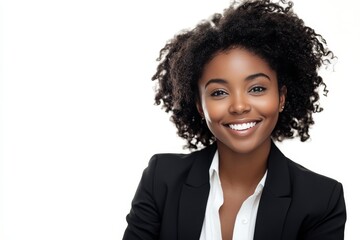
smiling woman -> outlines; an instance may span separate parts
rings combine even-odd
[[[216,138],[219,152],[221,156],[224,148],[224,152],[245,153],[258,152],[268,152],[269,150],[271,139],[269,138],[278,120],[278,114],[283,111],[285,103],[286,87],[282,85],[280,93],[279,90],[276,72],[270,68],[268,64],[263,60],[245,49],[234,48],[228,51],[217,54],[210,62],[205,65],[202,76],[199,80],[199,91],[200,99],[197,104],[200,115],[205,118],[207,126]],[[264,151],[260,149],[268,148]]]
[[[291,2],[272,3],[268,0],[234,2],[221,14],[215,14],[208,20],[204,20],[194,28],[176,35],[160,52],[159,65],[153,78],[158,84],[155,99],[156,104],[163,106],[166,112],[171,112],[171,118],[178,130],[178,135],[186,140],[188,148],[196,151],[189,154],[157,154],[153,156],[144,172],[133,201],[131,210],[127,217],[128,226],[124,235],[124,240],[141,239],[225,239],[343,239],[346,215],[342,184],[334,180],[311,171],[285,157],[273,142],[298,137],[303,141],[310,139],[309,129],[314,123],[312,114],[323,110],[319,105],[319,92],[325,84],[318,73],[319,67],[330,62],[334,57],[323,38],[301,20],[293,11]]]
[[[279,84],[284,75],[276,65],[278,57],[289,56],[282,62],[294,67],[293,76],[305,76],[309,60],[296,53],[288,56],[297,47],[292,36],[281,41],[282,27],[255,27],[262,17],[225,26],[224,8],[229,7],[229,0],[149,0],[128,1],[108,0],[100,1],[78,0],[51,1],[41,0],[3,0],[0,4],[0,117],[0,240],[36,239],[40,240],[57,239],[76,240],[121,239],[128,224],[125,217],[129,212],[133,198],[133,211],[145,220],[134,225],[133,214],[130,218],[129,229],[151,229],[157,221],[160,227],[152,232],[156,235],[166,237],[165,230],[170,224],[169,231],[184,237],[183,232],[190,234],[194,226],[199,231],[211,221],[214,231],[221,229],[219,216],[206,215],[206,211],[226,210],[222,200],[231,200],[226,189],[229,175],[216,165],[218,142],[197,109],[200,102],[199,82],[204,67],[220,54],[233,53],[222,44],[234,34],[234,40],[241,41],[233,49],[245,50],[263,60],[276,72],[279,86],[286,86],[285,107],[278,117],[276,128],[272,134],[272,142],[289,158],[311,170],[337,180],[343,184],[348,217],[346,222],[345,239],[358,239],[360,216],[359,167],[359,143],[360,129],[357,125],[359,98],[360,15],[356,0],[335,1],[323,0],[294,0],[293,11],[327,40],[326,46],[338,57],[329,65],[323,63],[318,75],[323,78],[329,93],[324,97],[324,86],[318,87],[322,112],[313,114],[314,126],[302,118],[305,104],[315,98],[298,98],[310,94],[308,87],[295,81]],[[303,220],[301,232],[307,232],[323,224],[316,221],[323,212],[324,223],[333,217],[321,207],[331,206],[326,187],[313,194],[301,193],[292,190],[311,190],[318,181],[302,181],[292,175],[293,171],[289,164],[283,169],[291,169],[288,177],[268,158],[266,171],[252,194],[242,205],[242,211],[237,211],[239,201],[234,198],[233,211],[238,214],[233,233],[234,238],[256,219],[255,236],[264,231],[264,225],[279,232],[284,213],[290,217],[283,221],[289,223],[293,215]],[[146,202],[133,197],[142,172],[153,153],[194,153],[194,155],[170,155],[166,166],[162,165],[162,158],[159,154],[146,171],[142,183],[154,183]],[[309,195],[315,200],[319,194],[324,194],[324,200],[315,213],[308,207],[301,209],[308,217],[293,213],[301,201],[303,206],[310,206],[315,202],[297,197]],[[238,117],[228,125],[237,131],[232,135],[254,125],[256,121],[237,124]],[[244,177],[240,183],[264,169],[260,166],[237,175]],[[257,202],[261,198],[257,213],[248,214],[246,206]],[[262,16],[276,16],[276,8],[270,6]],[[306,130],[295,126],[303,124],[308,127],[309,139],[302,143],[301,136],[306,137]],[[286,20],[283,28],[289,32],[297,31]],[[154,105],[154,85],[159,97],[160,105]],[[201,151],[216,147],[215,151],[205,157]],[[285,206],[290,197],[291,201],[289,209],[279,211],[278,206]],[[235,95],[222,89],[214,96],[230,93],[224,100]],[[256,30],[260,30],[248,39],[240,38],[240,32],[246,36]],[[213,23],[208,17],[215,12],[220,13]],[[158,63],[159,50],[169,43]],[[210,184],[212,178],[211,190],[202,192],[201,187]],[[301,44],[306,45],[302,31],[298,29]],[[323,56],[320,49],[311,44],[316,55]],[[203,166],[194,160],[197,156],[209,165]],[[159,77],[150,81],[159,64]],[[293,132],[293,139],[287,139],[287,128]],[[290,6],[283,1],[273,0],[285,8]],[[201,61],[208,49],[210,54],[205,63]],[[297,224],[289,225],[283,224],[283,228],[298,228]],[[187,76],[199,70],[201,74],[193,78]],[[195,27],[198,22],[211,25],[202,27]],[[275,196],[271,204],[267,204],[270,195]],[[256,87],[251,91],[260,92],[265,89]],[[268,41],[272,33],[277,41]],[[243,186],[233,192],[240,192],[248,186]],[[139,196],[146,185],[139,186]],[[294,115],[293,124],[287,118]],[[290,191],[284,185],[288,179]],[[218,77],[229,82],[232,78]],[[239,83],[247,77],[237,78]],[[220,166],[225,159],[220,156]],[[278,141],[278,136],[283,137],[284,141]],[[240,103],[247,98],[238,98]],[[274,178],[274,172],[281,173]],[[259,77],[255,81],[265,80]]]
[[[285,101],[286,87],[282,86],[280,92],[275,71],[269,67],[266,61],[244,49],[234,48],[230,50],[219,53],[208,63],[204,66],[203,73],[198,83],[200,99],[197,104],[199,113],[206,121],[206,125],[216,138],[218,154],[221,161],[219,165],[221,175],[220,179],[224,196],[223,205],[218,209],[220,217],[222,234],[218,234],[217,239],[232,239],[234,225],[236,221],[236,216],[244,202],[255,190],[257,186],[253,183],[258,183],[263,178],[266,171],[267,160],[271,145],[270,136],[278,120],[279,112],[283,112]],[[237,185],[241,187],[234,191],[233,187]],[[246,186],[246,182],[252,185]]]

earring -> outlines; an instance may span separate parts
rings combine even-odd
[[[285,105],[281,106],[281,108],[280,112],[282,112],[283,111],[285,106],[283,106]]]

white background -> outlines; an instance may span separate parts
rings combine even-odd
[[[6,240],[35,239],[39,240],[58,239],[76,240],[81,239],[120,239],[126,226],[125,217],[130,209],[130,203],[143,170],[152,154],[160,152],[183,152],[182,146],[184,142],[176,136],[175,129],[160,108],[153,105],[153,84],[150,79],[155,70],[158,52],[168,39],[183,28],[193,27],[198,21],[228,6],[229,0],[152,0],[123,1],[117,0],[63,0],[59,1],[37,0],[9,0],[2,2],[1,59],[1,159],[0,238]],[[327,39],[329,46],[339,58],[334,70],[322,71],[331,93],[323,100],[324,112],[316,116],[316,123],[311,132],[312,139],[304,144],[297,140],[284,142],[280,147],[289,157],[312,170],[339,180],[344,185],[348,214],[345,239],[356,239],[360,217],[359,170],[359,126],[359,65],[360,19],[355,1],[295,0],[295,10],[304,21]]]

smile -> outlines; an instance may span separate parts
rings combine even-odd
[[[229,124],[228,126],[232,129],[238,131],[246,130],[255,126],[256,124],[256,122],[247,122],[249,123],[235,124]]]

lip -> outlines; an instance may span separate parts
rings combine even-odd
[[[238,136],[245,137],[252,134],[258,127],[261,120],[257,119],[251,119],[247,120],[235,121],[224,124],[224,125],[229,131],[229,132]],[[232,125],[243,125],[246,124],[248,125],[246,126],[250,128],[242,129],[234,129],[229,126]],[[256,125],[253,125],[254,124]]]

